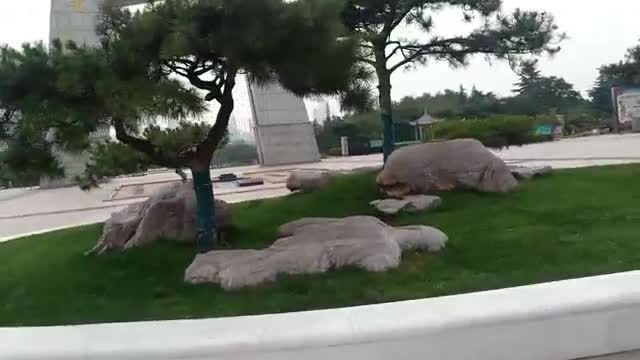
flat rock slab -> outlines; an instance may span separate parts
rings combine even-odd
[[[554,169],[550,166],[527,167],[525,166],[510,166],[509,169],[514,177],[519,180],[528,180],[533,178],[542,176],[550,174]]]
[[[265,181],[263,179],[257,178],[247,178],[249,179],[245,179],[239,180],[237,181],[237,185],[240,187],[248,187],[264,185]]]
[[[402,211],[411,212],[418,212],[433,209],[439,207],[442,203],[442,199],[436,196],[422,195],[413,195],[400,199],[393,199],[375,200],[370,204],[380,211],[388,215],[394,215]]]
[[[213,283],[218,284],[226,290],[234,290],[276,280],[279,275],[311,274],[324,273],[331,269],[353,266],[374,272],[382,272],[400,266],[402,252],[413,250],[438,251],[444,248],[448,239],[444,233],[437,229],[425,226],[414,226],[395,228],[387,225],[375,217],[358,216],[338,219],[330,218],[306,218],[283,225],[279,230],[280,238],[267,249],[257,250],[236,250],[214,251],[197,256],[185,273],[185,281],[192,284]]]
[[[310,192],[318,190],[327,185],[332,178],[342,175],[363,174],[377,172],[382,169],[379,167],[361,167],[349,170],[323,170],[301,169],[292,171],[287,178],[286,186],[291,191],[297,191]]]
[[[326,185],[330,180],[339,173],[332,171],[297,170],[290,173],[285,186],[291,191],[298,191],[311,192],[319,189]]]

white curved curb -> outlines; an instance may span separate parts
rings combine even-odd
[[[640,271],[448,297],[342,309],[260,316],[186,321],[148,322],[41,328],[0,328],[0,359],[45,359],[49,360],[102,359],[171,359],[210,360],[214,359],[307,360],[360,359],[427,360],[467,359],[472,360],[566,360],[640,349]]]

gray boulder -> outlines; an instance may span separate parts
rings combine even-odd
[[[105,224],[102,234],[95,247],[87,253],[100,255],[109,250],[115,249],[124,250],[145,245],[152,242],[164,239],[190,243],[195,242],[197,235],[196,202],[192,182],[182,182],[167,186],[142,203],[134,204],[119,212],[114,213]],[[217,226],[221,230],[228,229],[232,223],[231,207],[225,201],[215,200]]]
[[[380,187],[389,195],[401,198],[410,194],[426,194],[438,191],[445,191],[457,189],[467,189],[485,192],[508,192],[516,189],[518,184],[505,163],[486,148],[478,140],[468,139],[462,139],[444,142],[428,143],[406,147],[393,152],[383,170],[378,176],[377,181]]]
[[[401,211],[412,212],[418,212],[433,209],[439,207],[442,203],[442,199],[436,196],[422,195],[413,195],[400,199],[395,199],[375,200],[370,204],[380,211],[388,215],[395,215]]]
[[[446,235],[437,229],[424,226],[394,228],[373,217],[360,216],[339,219],[323,218],[307,218],[283,225],[279,230],[281,238],[268,248],[261,250],[239,250],[215,251],[197,256],[185,273],[185,281],[192,284],[211,283],[219,284],[226,290],[238,289],[276,280],[280,274],[314,274],[348,266],[355,266],[373,272],[381,272],[400,266],[402,251],[419,250],[435,252],[444,248],[448,239]]]

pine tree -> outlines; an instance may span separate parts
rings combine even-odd
[[[290,91],[301,96],[340,95],[347,106],[361,105],[364,73],[355,63],[355,42],[343,38],[344,30],[340,20],[341,2],[308,0],[293,2],[282,0],[167,0],[149,4],[143,13],[132,13],[108,2],[102,10],[100,28],[101,46],[96,48],[80,47],[72,43],[64,45],[56,42],[49,53],[40,46],[2,52],[15,61],[6,61],[6,70],[0,66],[0,74],[18,69],[28,75],[25,82],[14,82],[7,91],[16,98],[21,117],[18,123],[19,129],[33,129],[39,136],[54,128],[56,144],[66,148],[87,149],[89,133],[105,127],[114,127],[117,141],[142,154],[150,163],[176,169],[191,168],[198,206],[200,251],[213,247],[215,235],[210,167],[214,153],[223,143],[235,104],[233,93],[238,75],[243,74],[252,82],[263,83],[275,81]],[[177,148],[139,131],[143,124],[163,118],[184,119],[202,113],[208,101],[217,101],[219,108],[215,121],[195,142]],[[186,80],[190,86],[176,80],[176,76]]]
[[[392,126],[391,74],[400,69],[423,65],[430,61],[445,61],[454,66],[463,66],[467,64],[469,57],[475,54],[481,54],[499,59],[511,58],[524,54],[534,54],[553,53],[559,50],[558,43],[562,38],[552,16],[544,12],[528,12],[517,10],[511,15],[500,14],[501,0],[348,0],[343,15],[344,21],[351,32],[351,36],[360,42],[360,61],[370,66],[377,76],[380,109],[385,129],[385,159],[393,149]],[[458,9],[461,13],[461,22],[469,22],[477,18],[484,20],[478,28],[465,35],[450,37],[439,36],[434,34],[435,19],[443,9]],[[401,24],[423,32],[419,38],[413,39],[397,36],[396,31]]]

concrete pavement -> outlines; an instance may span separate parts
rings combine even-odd
[[[22,189],[13,189],[0,191],[0,241],[6,240],[32,233],[105,221],[112,212],[118,211],[130,204],[144,200],[150,191],[160,183],[178,181],[178,176],[172,172],[166,171],[139,177],[129,177],[115,179],[90,192],[84,192],[76,187],[43,190],[38,188]],[[508,163],[527,166],[550,165],[556,168],[571,168],[615,164],[640,163],[640,133],[629,135],[610,135],[564,140],[551,143],[543,143],[511,148],[494,152]],[[248,188],[239,188],[226,185],[217,185],[215,189],[217,197],[231,203],[275,197],[285,196],[289,193],[284,183],[289,172],[295,169],[317,169],[346,170],[363,167],[382,166],[382,155],[370,155],[353,157],[328,159],[318,163],[273,167],[248,166],[213,170],[212,175],[217,176],[223,173],[234,173],[240,175],[265,178],[265,185]]]
[[[114,179],[98,188],[87,192],[81,190],[77,187],[50,189],[31,188],[27,189],[13,189],[0,191],[0,242],[27,235],[46,231],[102,222],[109,218],[112,213],[119,211],[131,204],[144,201],[153,190],[170,183],[179,181],[179,177],[170,170],[138,177],[127,177]],[[263,167],[253,166],[219,169],[211,171],[214,177],[224,173],[230,173],[250,177],[260,177],[266,180],[264,185],[246,188],[241,188],[223,184],[215,184],[214,189],[217,198],[233,203],[284,196],[290,194],[285,185],[289,172],[295,169],[313,169],[346,170],[355,168],[381,165],[382,160],[380,156],[374,156],[330,159],[319,163],[304,164],[293,166]],[[134,194],[141,190],[140,196],[128,196]]]

